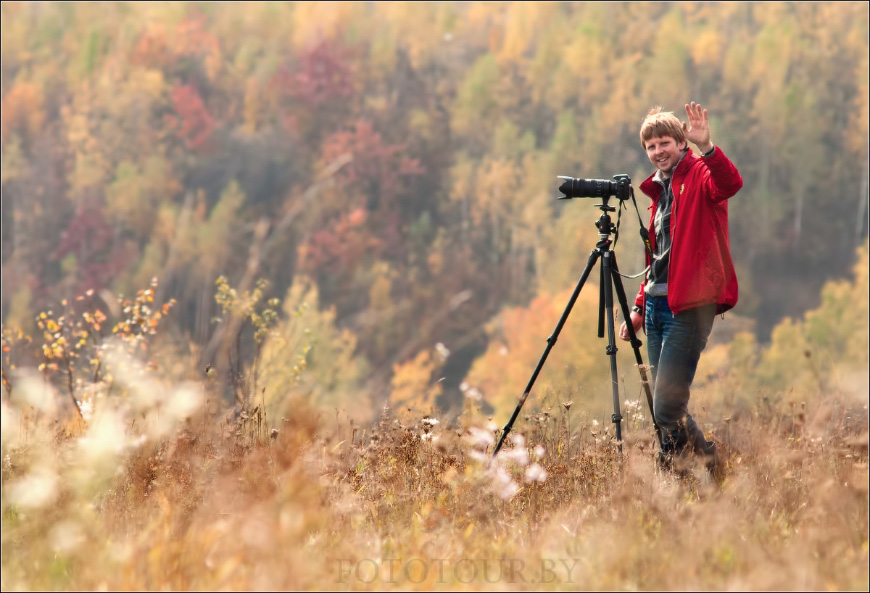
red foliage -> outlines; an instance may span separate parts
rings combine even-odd
[[[202,56],[219,53],[219,40],[206,29],[206,16],[199,12],[197,8],[193,5],[191,14],[176,27],[174,54],[179,57],[190,56]]]
[[[279,88],[281,93],[288,97],[298,99],[308,105],[317,106],[336,98],[343,99],[351,97],[354,91],[353,75],[348,59],[351,53],[332,42],[323,41],[302,56],[299,63],[298,70],[294,72],[287,66],[281,67],[272,84]]]
[[[353,131],[337,132],[325,140],[322,153],[326,162],[330,162],[344,154],[351,154],[353,161],[341,169],[337,175],[337,181],[343,187],[353,187],[362,191],[369,199],[370,203],[388,210],[402,191],[402,181],[409,176],[422,174],[424,170],[419,160],[402,155],[403,146],[386,144],[368,121],[362,119],[357,122]]]
[[[117,249],[112,246],[113,231],[99,207],[80,205],[51,256],[55,261],[62,260],[70,255],[75,255],[77,263],[77,274],[78,290],[97,289],[110,285],[111,281],[131,260],[131,254],[125,249]]]
[[[167,123],[175,132],[178,137],[184,141],[186,146],[191,149],[197,149],[205,146],[216,126],[215,121],[206,108],[199,92],[193,85],[176,85],[170,93],[174,108],[179,117],[166,116]]]
[[[135,63],[145,65],[152,68],[164,68],[172,59],[185,58],[214,58],[220,55],[220,44],[218,38],[207,30],[206,17],[197,11],[196,7],[192,7],[193,13],[177,25],[173,35],[167,35],[164,25],[157,23],[148,24],[137,41],[130,59]],[[170,47],[170,38],[174,44]]]
[[[343,215],[337,224],[330,228],[315,232],[300,250],[300,266],[304,271],[337,274],[353,269],[366,253],[370,253],[378,248],[382,242],[365,228],[368,217],[367,211],[361,207],[348,214]]]

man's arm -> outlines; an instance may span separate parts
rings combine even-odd
[[[711,137],[707,110],[702,108],[700,104],[693,103],[685,105],[689,124],[683,122],[683,127],[687,140],[693,142],[704,157],[704,163],[707,167],[709,173],[702,178],[708,194],[714,201],[722,201],[734,196],[742,187],[743,183],[742,178],[736,168],[720,148],[714,146]]]
[[[734,196],[743,187],[743,180],[736,167],[724,153],[720,147],[716,147],[712,155],[703,159],[708,171],[702,176],[702,180],[709,196],[712,200],[717,202],[726,200]]]

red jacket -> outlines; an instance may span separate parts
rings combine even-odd
[[[717,314],[733,308],[738,301],[738,284],[730,252],[727,201],[742,188],[743,182],[737,168],[717,146],[710,157],[695,156],[690,148],[673,173],[671,183],[674,195],[670,224],[672,241],[668,273],[668,304],[674,314],[689,309],[712,303],[717,303]],[[662,187],[650,177],[640,184],[640,189],[652,199],[649,229],[651,240],[655,249],[654,219]],[[645,280],[641,285],[635,303],[643,310],[645,302]],[[648,253],[645,260],[650,264],[650,257]]]

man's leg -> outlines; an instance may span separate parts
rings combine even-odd
[[[651,376],[653,387],[655,385],[662,345],[663,337],[663,330],[662,325],[659,321],[659,316],[657,312],[660,307],[659,302],[663,301],[666,307],[666,301],[664,297],[647,297],[646,301],[644,321],[645,325],[648,359],[648,363],[651,369]]]
[[[658,351],[654,374],[654,403],[656,420],[663,430],[663,438],[670,441],[670,447],[676,454],[687,448],[700,453],[707,450],[709,444],[688,411],[691,386],[701,353],[706,345],[715,316],[715,304],[684,311],[674,317],[664,299],[658,299],[655,320],[660,330],[660,345],[654,344],[650,346],[650,360],[653,365],[654,346]]]
[[[644,320],[647,343],[648,363],[650,367],[651,381],[654,397],[654,414],[657,407],[655,403],[657,399],[656,392],[657,377],[661,354],[664,334],[663,320],[671,316],[665,297],[653,297],[647,296],[645,307],[645,316]],[[656,421],[661,429],[662,443],[663,450],[660,454],[660,463],[669,464],[667,456],[673,454],[673,442],[669,431],[661,425],[657,417]]]

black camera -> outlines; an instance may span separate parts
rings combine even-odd
[[[557,177],[566,181],[558,188],[565,195],[558,199],[587,198],[607,198],[614,196],[623,201],[629,199],[631,191],[631,180],[627,174],[614,175],[613,180],[591,179],[581,179],[562,176]]]

